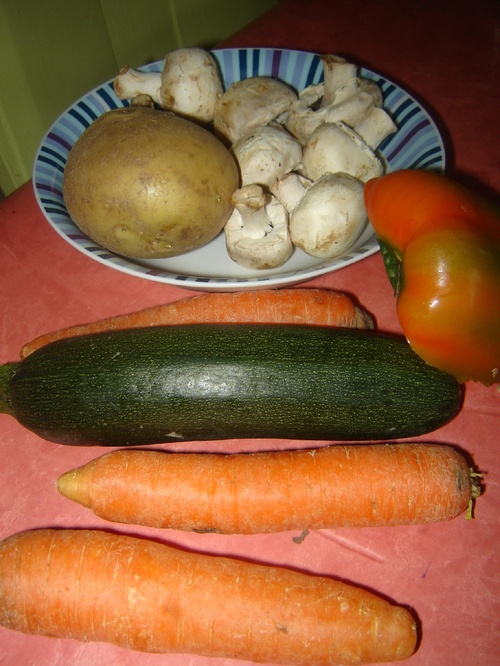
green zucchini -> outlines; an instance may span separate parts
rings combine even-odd
[[[460,385],[450,376],[424,363],[405,341],[365,330],[302,326],[225,324],[160,327],[108,332],[60,340],[40,348],[21,362],[1,366],[0,395],[4,394],[3,410],[12,414],[22,425],[45,439],[69,445],[139,445],[181,440],[210,440],[233,438],[272,438],[330,440],[380,440],[417,436],[435,429],[452,419],[460,409],[461,395]]]

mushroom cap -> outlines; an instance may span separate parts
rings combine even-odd
[[[381,176],[384,172],[384,166],[381,160],[354,130],[342,122],[322,124],[312,133],[303,151],[301,172],[308,178],[314,181],[318,179],[325,173],[346,173],[366,183],[370,178]]]
[[[168,53],[165,59],[161,78],[160,99],[160,105],[164,108],[191,119],[206,123],[212,122],[217,103],[223,92],[223,86],[216,61],[212,54],[201,48],[190,47],[176,49]]]
[[[337,174],[327,173],[309,186],[291,214],[289,223],[292,242],[309,255],[319,258],[334,258],[339,256],[351,247],[365,227],[368,221],[363,198],[364,186],[361,181],[347,174]]]
[[[234,143],[231,150],[240,169],[241,181],[242,186],[254,183],[270,187],[276,182],[299,165],[302,158],[302,145],[287,131],[279,124],[259,126]]]
[[[283,114],[288,112],[290,106],[297,98],[297,93],[284,82],[265,76],[255,76],[232,83],[219,100],[216,107],[214,117],[214,129],[218,135],[225,138],[232,144],[253,129],[259,126],[268,124]]]

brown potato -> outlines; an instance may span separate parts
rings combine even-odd
[[[70,152],[64,174],[63,190],[66,207],[75,224],[95,242],[120,255],[136,258],[154,258],[178,255],[205,245],[220,233],[232,211],[231,196],[239,183],[237,166],[229,152],[215,136],[201,126],[168,112],[144,107],[129,107],[109,111],[93,122],[77,141]]]

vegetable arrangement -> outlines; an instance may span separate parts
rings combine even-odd
[[[452,376],[425,363],[405,341],[375,333],[370,317],[343,294],[315,288],[230,294],[208,294],[40,336],[23,347],[21,361],[0,366],[0,407],[40,436],[63,443],[116,445],[231,437],[286,437],[292,439],[387,439],[428,432],[455,417],[460,407],[461,388]],[[416,621],[409,612],[363,590],[326,578],[225,558],[188,553],[147,540],[97,531],[39,530],[13,535],[0,543],[0,624],[16,631],[107,642],[149,652],[179,652],[287,664],[354,664],[396,661],[409,657],[417,647]],[[320,449],[230,455],[173,453],[129,449],[112,451],[58,477],[58,491],[108,521],[182,530],[246,534],[341,527],[385,526],[446,521],[464,513],[471,517],[471,504],[480,492],[477,477],[457,450],[445,445],[369,443],[330,446]]]
[[[403,331],[414,350],[427,362],[453,375],[461,382],[471,379],[488,385],[500,382],[500,210],[457,183],[443,176],[426,171],[406,170],[392,173],[369,181],[365,187],[366,208],[379,240],[389,276],[397,297],[397,313]]]
[[[20,362],[0,366],[0,410],[12,414],[24,427],[51,441],[76,445],[138,445],[172,441],[190,441],[235,438],[276,438],[330,440],[368,440],[416,436],[431,431],[455,417],[461,406],[461,388],[452,377],[420,360],[405,341],[368,330],[301,325],[231,324],[195,324],[117,330],[63,339],[41,347]]]
[[[373,663],[405,659],[414,652],[417,636],[415,620],[405,608],[393,605],[371,593],[331,579],[232,559],[191,553],[134,537],[82,530],[37,530],[10,537],[0,544],[0,624],[19,631],[90,641],[106,641],[126,648],[148,652],[192,653],[298,666]]]
[[[118,94],[133,101],[129,116],[143,113],[137,106],[154,104],[212,127],[231,148],[230,189],[238,163],[242,187],[215,200],[234,209],[225,227],[228,251],[235,261],[254,268],[268,268],[286,261],[294,245],[317,257],[332,257],[350,247],[369,218],[376,231],[397,300],[398,315],[408,342],[374,332],[372,319],[346,295],[317,289],[209,294],[43,335],[23,346],[20,361],[0,366],[0,409],[43,438],[64,444],[117,446],[232,438],[274,438],[350,441],[318,449],[226,455],[124,449],[110,452],[58,477],[58,492],[110,522],[231,535],[345,527],[383,527],[446,521],[471,512],[472,501],[480,494],[478,479],[461,453],[447,445],[381,442],[428,433],[456,417],[461,405],[461,381],[497,382],[500,359],[500,229],[498,212],[468,191],[435,173],[404,171],[385,176],[375,148],[395,127],[382,108],[379,88],[357,77],[356,67],[335,56],[323,56],[325,81],[298,94],[280,82],[257,76],[223,90],[212,58],[201,49],[181,49],[167,56],[162,74],[148,75],[125,68],[114,81]],[[328,578],[232,559],[185,552],[152,541],[98,531],[41,529],[14,535],[0,542],[0,624],[21,632],[107,642],[145,652],[180,652],[291,665],[376,663],[406,659],[416,650],[417,628],[413,614],[371,593]],[[321,218],[336,219],[339,204],[348,223],[326,231],[334,240],[325,241]],[[194,107],[187,80],[203,86]],[[116,225],[111,232],[127,240],[130,230]],[[262,146],[273,147],[273,159],[264,163]],[[152,244],[168,243],[163,230]],[[202,74],[178,78],[179,69]]]
[[[114,90],[119,99],[130,100],[132,105],[152,105],[207,127],[229,148],[240,173],[240,180],[231,197],[232,211],[224,226],[227,251],[233,261],[250,269],[268,269],[283,265],[297,247],[313,257],[329,259],[340,256],[353,245],[368,224],[363,202],[363,185],[369,178],[382,175],[386,167],[376,151],[384,139],[398,129],[384,108],[381,90],[375,82],[358,76],[357,66],[334,54],[320,56],[325,80],[297,92],[282,81],[266,76],[255,76],[233,83],[225,90],[213,56],[201,48],[179,48],[167,54],[161,72],[145,72],[125,66],[114,79]]]
[[[320,449],[230,455],[182,453],[136,450],[120,450],[107,453],[82,467],[65,473],[58,479],[57,486],[61,494],[89,508],[97,515],[109,521],[163,528],[231,534],[253,534],[293,530],[414,524],[449,520],[465,512],[478,491],[465,458],[450,446],[425,444],[371,444],[367,445],[332,446]]]

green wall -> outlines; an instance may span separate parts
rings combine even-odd
[[[168,51],[183,46],[199,46],[210,48],[274,6],[280,0],[0,0],[0,188],[6,195],[30,179],[35,152],[46,131],[58,116],[74,101],[89,90],[115,75],[125,64],[136,67],[148,62],[162,59]]]

